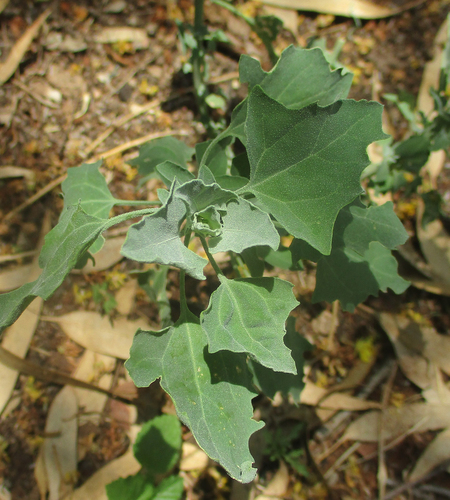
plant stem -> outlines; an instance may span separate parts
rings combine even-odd
[[[117,200],[115,203],[116,206],[131,206],[150,205],[162,205],[162,202],[158,200]]]
[[[105,226],[105,230],[111,227],[127,220],[147,215],[150,215],[158,209],[152,208],[147,209],[138,210],[115,216],[108,220]]]
[[[208,108],[206,102],[207,90],[205,82],[205,72],[204,68],[205,60],[204,37],[205,28],[203,20],[204,14],[204,0],[195,0],[194,34],[194,37],[196,41],[196,46],[192,51],[192,57],[193,79],[196,100],[201,120],[207,129],[209,128],[209,117]]]
[[[180,271],[180,283],[179,287],[180,295],[180,315],[183,316],[190,312],[187,303],[185,277],[185,272],[182,268]],[[185,230],[185,234],[184,243],[185,247],[188,247],[190,240],[191,236],[191,232],[190,227],[186,226]]]
[[[209,250],[208,244],[207,243],[205,237],[201,236],[200,237],[201,242],[209,261],[211,264],[214,270],[218,276],[224,276],[224,274],[216,262]]]

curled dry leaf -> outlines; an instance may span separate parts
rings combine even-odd
[[[450,375],[450,336],[438,334],[433,327],[429,326],[420,325],[409,319],[401,316],[382,313],[379,317],[380,323],[383,328],[389,337],[395,349],[400,366],[405,375],[416,385],[422,389],[432,386],[435,377],[435,368],[437,367],[441,369],[446,373]]]
[[[28,183],[32,185],[35,181],[35,174],[32,170],[25,168],[8,165],[9,166],[4,166],[0,167],[0,179],[11,178],[22,177],[26,178]]]
[[[442,463],[450,459],[450,429],[446,429],[437,435],[433,441],[429,444],[424,452],[419,458],[408,478],[410,482],[418,481],[430,472],[436,467]]]
[[[17,41],[6,58],[5,62],[0,63],[0,85],[3,85],[15,72],[25,54],[29,48],[30,44],[37,34],[40,28],[51,13],[51,9],[46,9]]]
[[[98,313],[85,311],[76,311],[57,317],[46,317],[41,319],[59,324],[63,331],[73,340],[84,347],[98,353],[122,359],[128,358],[131,345],[135,334],[138,328],[144,329],[148,329],[148,323],[141,319],[135,321],[131,321],[125,318],[119,318],[115,319],[112,325],[108,316],[102,316]]]
[[[26,283],[30,280],[30,274],[32,270],[32,264],[28,265],[24,265],[20,267],[4,271],[0,273],[0,292],[7,292],[15,289],[21,286]]]
[[[395,14],[401,11],[401,10],[378,5],[372,2],[365,0],[275,0],[262,0],[262,3],[290,9],[311,11],[363,19],[374,19],[387,17]]]
[[[98,43],[102,43],[109,44],[123,41],[132,42],[135,49],[147,49],[151,43],[145,29],[129,27],[105,27],[94,35],[94,41]]]
[[[199,448],[197,444],[190,443],[186,441],[182,445],[182,455],[179,467],[183,471],[192,471],[194,470],[199,471],[203,470],[207,467],[209,462],[209,458],[204,451]]]
[[[43,303],[43,298],[37,297],[24,311],[15,323],[4,331],[1,346],[1,347],[22,358],[26,355],[30,343],[38,323]],[[4,365],[0,364],[0,379],[2,383],[0,385],[0,414],[2,413],[6,405],[15,386],[19,372]],[[37,255],[29,269],[29,273],[26,277],[26,281],[32,281],[38,278],[41,272],[38,261]],[[41,247],[44,239],[44,235],[50,230],[50,217],[46,215],[42,224],[40,242],[38,246]]]
[[[78,406],[75,393],[71,387],[65,386],[57,395],[50,406],[47,418],[45,432],[55,434],[55,437],[51,437],[45,438],[42,448],[42,457],[45,470],[49,494],[49,500],[59,500],[72,491],[77,478],[77,436],[78,424],[77,420]]]

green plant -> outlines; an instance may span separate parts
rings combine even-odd
[[[140,431],[133,446],[133,451],[136,458],[143,467],[137,474],[116,480],[106,486],[108,500],[179,500],[183,492],[183,479],[176,475],[168,475],[179,461],[182,439],[180,422],[174,415],[162,415],[147,422]]]
[[[384,98],[396,104],[409,125],[409,135],[404,139],[395,143],[391,137],[381,142],[382,152],[382,162],[375,164],[369,165],[363,174],[363,178],[370,178],[369,186],[374,187],[376,194],[381,193],[402,191],[405,197],[419,191],[424,202],[425,210],[421,223],[425,224],[441,215],[441,201],[439,193],[425,184],[422,174],[422,169],[428,161],[431,154],[435,151],[443,150],[447,152],[450,145],[450,28],[449,28],[446,45],[443,55],[438,89],[431,88],[430,92],[434,102],[434,110],[431,116],[425,116],[423,112],[415,110],[416,103],[413,95],[403,92],[398,95],[385,93]],[[450,27],[450,15],[447,21]]]
[[[229,42],[224,32],[220,30],[209,31],[204,22],[204,0],[195,0],[194,25],[178,22],[179,37],[182,52],[186,58],[190,52],[189,62],[185,62],[182,69],[185,74],[192,73],[195,97],[200,119],[210,136],[214,136],[219,128],[223,128],[223,124],[212,122],[210,114],[210,108],[225,108],[226,102],[223,96],[216,93],[211,93],[208,88],[209,71],[206,56],[214,51],[218,42]],[[252,18],[243,14],[239,10],[226,0],[213,0],[214,3],[229,10],[235,15],[243,19],[258,36],[264,44],[268,52],[272,64],[277,63],[278,57],[273,48],[273,44],[282,26],[282,21],[273,16],[258,16]]]
[[[365,206],[361,201],[360,175],[368,163],[366,148],[371,142],[382,139],[380,103],[346,100],[352,75],[330,70],[320,49],[304,50],[290,47],[285,50],[273,70],[266,74],[256,60],[244,55],[240,62],[240,79],[249,86],[249,96],[234,110],[229,127],[214,139],[195,146],[196,176],[187,167],[194,150],[174,138],[166,137],[143,146],[134,163],[143,177],[157,173],[168,188],[158,190],[160,207],[130,212],[107,219],[113,205],[132,204],[113,198],[96,162],[69,169],[63,188],[65,206],[58,225],[48,234],[39,260],[43,271],[37,280],[0,297],[0,330],[12,324],[36,295],[48,299],[75,265],[86,258],[89,248],[101,246],[101,233],[115,224],[142,216],[141,221],[130,226],[121,254],[133,260],[175,267],[180,270],[180,315],[176,323],[158,331],[137,331],[126,366],[137,386],[147,386],[157,379],[173,400],[179,417],[191,430],[200,446],[240,482],[252,481],[256,472],[248,445],[249,437],[264,424],[253,420],[252,400],[260,391],[272,398],[276,391],[292,395],[297,402],[303,385],[303,353],[308,345],[296,331],[290,313],[298,304],[290,283],[279,278],[263,276],[266,256],[279,256],[293,268],[304,258],[317,262],[317,286],[312,300],[340,301],[344,309],[352,311],[358,303],[388,287],[400,294],[409,285],[397,273],[397,263],[390,251],[407,240],[407,233],[393,211],[393,205]],[[198,280],[205,279],[204,268],[209,261],[220,285],[212,295],[208,306],[198,318],[189,309],[185,291],[185,273]],[[245,277],[224,273],[213,257],[217,252],[228,252],[236,270],[245,269]],[[188,248],[192,237],[199,237],[208,261]],[[246,151],[230,159],[228,155],[231,143],[240,141]],[[280,234],[292,236],[292,244],[279,250]]]

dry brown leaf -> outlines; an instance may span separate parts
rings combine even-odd
[[[135,303],[135,299],[138,286],[137,280],[130,280],[121,288],[116,292],[115,297],[117,304],[116,308],[119,313],[124,316],[129,315],[132,311]]]
[[[384,437],[387,441],[395,439],[410,432],[424,432],[430,430],[438,430],[446,427],[450,423],[449,419],[450,415],[450,405],[435,405],[424,403],[416,403],[414,404],[409,404],[399,408],[388,408],[385,412],[383,420],[383,427]],[[379,411],[372,411],[363,415],[349,425],[342,439],[347,440],[375,442],[378,440],[380,413]]]
[[[96,272],[105,270],[111,267],[121,260],[123,257],[120,252],[121,247],[125,241],[125,237],[119,237],[115,238],[106,239],[105,243],[101,250],[94,254],[95,266],[90,259],[82,270],[83,273]]]
[[[260,0],[265,4],[296,10],[303,10],[350,17],[364,19],[373,19],[387,17],[396,14],[400,10],[377,5],[367,0],[303,0]]]
[[[434,42],[433,51],[433,56],[432,60],[426,63],[424,69],[421,83],[417,100],[417,109],[423,112],[427,117],[434,109],[434,101],[429,92],[430,88],[432,87],[436,89],[439,87],[439,79],[443,49],[445,43],[447,38],[447,21],[444,21],[437,34]]]
[[[202,450],[195,444],[187,442],[182,443],[182,455],[180,463],[180,470],[185,471],[192,471],[194,470],[199,471],[203,470],[207,467],[209,462],[209,458],[203,450]]]
[[[436,467],[445,461],[450,459],[450,429],[446,429],[437,435],[433,441],[428,445],[426,449],[417,461],[414,468],[408,478],[410,482],[418,481],[424,477]]]
[[[296,10],[291,9],[287,9],[270,5],[264,7],[264,11],[267,15],[271,15],[276,17],[283,22],[283,28],[289,30],[295,35],[296,35],[299,23],[298,18],[298,14]]]
[[[124,41],[133,43],[134,49],[147,49],[150,44],[150,40],[145,29],[130,27],[105,27],[94,35],[94,42],[109,44]]]
[[[284,498],[288,490],[289,486],[290,476],[288,468],[285,463],[281,459],[280,465],[277,471],[264,490],[262,495],[257,496],[255,500],[265,500],[271,498]]]
[[[442,282],[447,285],[450,285],[450,236],[445,229],[441,221],[437,219],[427,224],[423,228],[421,216],[423,212],[420,209],[418,213],[416,230],[422,251],[431,268],[436,280]]]
[[[37,34],[40,28],[51,13],[51,9],[46,9],[34,22],[17,41],[6,58],[5,62],[0,63],[0,85],[3,85],[15,72],[25,54],[28,50],[31,43]]]
[[[75,311],[58,317],[43,317],[42,319],[59,324],[63,331],[73,340],[84,347],[98,353],[103,354],[121,359],[125,359],[129,356],[129,352],[134,335],[138,328],[144,329],[148,329],[148,323],[142,319],[131,321],[123,317],[115,319],[112,326],[109,317],[98,314],[100,313],[84,311]]]
[[[47,478],[49,494],[49,500],[59,500],[72,491],[77,478],[77,436],[78,424],[77,420],[78,406],[76,396],[72,388],[67,386],[57,394],[49,409],[45,429],[46,433],[57,433],[57,437],[51,437],[45,438],[42,448],[42,456]]]
[[[32,170],[25,168],[8,165],[9,166],[4,166],[0,167],[0,179],[20,177],[25,177],[29,183],[34,183],[35,179],[35,174]]]
[[[328,390],[317,386],[308,380],[300,396],[300,403],[308,405],[315,406],[319,403],[319,407],[334,410],[340,410],[359,411],[376,408],[379,408],[379,403],[362,400],[344,393],[334,393],[327,396]]]
[[[99,354],[87,349],[86,349],[77,368],[73,374],[73,377],[79,380],[92,383],[93,380],[98,380],[98,386],[107,389],[111,388],[112,376],[109,372],[113,370],[116,364],[116,358]],[[98,423],[100,419],[101,414],[108,399],[108,395],[81,388],[74,388],[80,410],[83,412],[82,418],[83,422],[88,421]]]
[[[31,264],[8,270],[6,270],[0,273],[0,292],[7,292],[15,289],[19,287],[28,282],[30,278],[30,274],[32,270],[32,264]]]
[[[43,298],[37,297],[24,311],[14,324],[5,330],[0,346],[17,356],[24,358],[28,350],[29,345],[33,336],[38,323],[43,303]],[[6,405],[15,386],[19,372],[4,365],[0,364],[0,379],[2,382],[0,385],[0,414],[2,413]],[[32,281],[38,278],[42,271],[39,265],[37,255],[30,268],[30,272],[27,277],[27,281]],[[50,229],[50,217],[46,215],[43,222],[39,247],[43,244],[44,236]]]
[[[64,500],[84,500],[88,499],[97,500],[108,500],[106,492],[105,486],[121,477],[125,477],[136,474],[141,468],[141,466],[134,456],[131,447],[125,454],[109,463],[99,470],[84,483],[81,487],[77,489]],[[133,443],[140,429],[140,426],[133,425],[129,435],[131,443]]]

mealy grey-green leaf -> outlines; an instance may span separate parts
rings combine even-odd
[[[298,304],[292,291],[292,284],[277,278],[266,277],[229,280],[220,276],[221,286],[211,295],[209,307],[201,314],[201,324],[208,338],[209,348],[212,353],[223,350],[246,353],[263,365],[274,370],[289,373],[296,373],[295,363],[289,350],[283,342],[283,338],[285,334],[285,322],[289,314]]]
[[[250,436],[264,424],[253,421],[252,398],[256,396],[251,383],[251,375],[246,365],[245,356],[224,351],[214,354],[207,353],[207,338],[196,317],[190,315],[181,318],[174,326],[158,332],[138,331],[133,341],[129,359],[125,364],[137,387],[145,387],[157,379],[161,378],[161,385],[173,400],[179,417],[191,430],[198,443],[212,459],[217,460],[233,478],[243,482],[250,482],[257,472],[252,466],[253,458],[249,452],[248,443]]]

